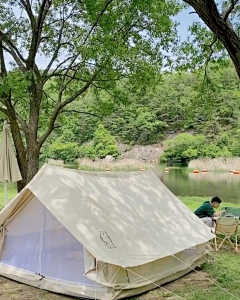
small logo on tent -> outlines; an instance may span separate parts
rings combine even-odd
[[[109,236],[106,231],[100,231],[100,239],[101,241],[104,245],[106,247],[109,249],[115,249],[116,247]]]

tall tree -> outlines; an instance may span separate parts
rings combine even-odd
[[[92,86],[97,90],[104,89],[109,92],[119,85],[118,81],[127,77],[129,87],[143,86],[154,81],[155,75],[160,69],[164,61],[161,50],[169,51],[176,36],[176,26],[170,18],[178,13],[179,7],[174,1],[162,0],[157,1],[151,0],[90,0],[86,1],[72,0],[2,0],[0,6],[0,112],[6,115],[9,121],[23,179],[18,186],[19,190],[29,182],[38,170],[39,153],[42,146],[54,129],[59,114],[71,103],[80,97]],[[11,57],[11,69],[6,61],[7,57]]]
[[[193,7],[195,11],[198,15],[211,31],[213,34],[212,41],[208,45],[208,55],[207,62],[212,58],[213,52],[219,50],[219,45],[214,48],[218,41],[220,41],[226,50],[232,60],[239,78],[240,78],[240,17],[240,0],[184,0],[184,2]],[[195,32],[199,33],[195,25]]]

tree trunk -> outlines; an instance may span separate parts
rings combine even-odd
[[[6,106],[8,110],[8,117],[9,121],[15,148],[16,150],[16,154],[18,163],[23,180],[18,182],[17,185],[18,189],[18,193],[26,184],[27,180],[27,166],[26,155],[26,151],[21,134],[19,126],[17,122],[15,111],[12,105],[10,97],[6,102]]]
[[[27,183],[31,181],[34,176],[35,176],[38,171],[39,167],[39,150],[37,146],[35,145],[36,146],[32,146],[29,150],[28,148],[27,166]]]
[[[183,1],[192,6],[203,21],[216,36],[223,44],[229,55],[234,65],[239,78],[240,78],[240,39],[235,32],[228,21],[224,20],[224,16],[220,15],[218,9],[214,0],[185,0]]]
[[[19,193],[28,183],[29,183],[36,174],[38,172],[39,166],[39,158],[40,150],[37,144],[30,138],[28,141],[31,146],[28,146],[28,147],[25,159],[19,159],[19,157],[17,157],[19,166],[23,180],[22,180],[17,183],[17,188]],[[18,152],[21,147],[18,143],[15,148],[18,149]]]
[[[12,123],[11,127],[14,139],[14,142],[17,154],[17,158],[23,180],[18,182],[18,192],[20,192],[32,179],[37,173],[39,168],[39,164],[40,146],[37,139],[39,116],[40,105],[41,101],[42,93],[41,89],[36,89],[36,86],[33,84],[30,88],[29,92],[32,98],[31,100],[30,109],[29,123],[25,132],[26,140],[26,149],[22,140],[19,127],[16,118],[15,113],[13,113]]]
[[[25,156],[24,159],[20,159],[17,156],[19,165],[23,180],[18,182],[17,186],[18,188],[18,192],[20,192],[32,179],[36,174],[38,172],[39,166],[39,160],[40,150],[35,138],[34,139],[35,134],[33,133],[34,134],[29,134],[27,140],[27,151]],[[18,142],[15,146],[19,153],[19,151],[21,148],[21,146]]]
[[[32,179],[36,174],[38,172],[39,166],[39,150],[35,147],[31,147],[31,149],[28,149],[27,157],[25,161],[23,162],[19,162],[19,165],[23,180],[18,182],[17,185],[18,192],[20,192]]]
[[[31,181],[38,171],[39,167],[39,161],[40,147],[37,139],[38,135],[38,127],[39,121],[40,105],[42,98],[42,86],[41,82],[36,82],[32,72],[31,84],[29,87],[29,93],[31,98],[30,103],[30,112],[29,119],[28,130],[26,134],[26,141],[27,145],[26,150],[26,159],[24,171],[22,175],[23,179],[22,183],[19,183],[19,189],[22,188]]]

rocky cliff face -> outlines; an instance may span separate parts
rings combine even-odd
[[[157,163],[159,160],[159,156],[163,153],[163,149],[162,145],[158,144],[142,146],[138,145],[131,147],[128,146],[123,144],[119,144],[118,147],[120,152],[120,156],[119,159],[133,159],[141,161],[145,161],[151,163]]]

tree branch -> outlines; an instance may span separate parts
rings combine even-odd
[[[104,68],[105,64],[103,66],[96,71],[88,82],[72,96],[66,100],[62,102],[58,103],[58,104],[55,109],[49,122],[48,128],[46,131],[38,141],[38,145],[39,149],[40,149],[42,145],[51,133],[53,131],[55,122],[59,113],[64,107],[72,102],[79,96],[85,92],[90,86],[98,75],[102,70]]]
[[[61,47],[62,46],[66,44],[70,44],[69,42],[67,43],[61,43],[62,37],[63,32],[66,21],[72,16],[75,8],[74,6],[73,8],[68,16],[64,19],[64,9],[66,8],[63,8],[63,15],[62,24],[59,31],[58,36],[57,46],[49,63],[45,69],[43,73],[43,78],[45,78],[48,73],[54,62],[58,56],[59,51]]]
[[[16,116],[16,120],[20,123],[22,127],[22,131],[26,133],[27,133],[28,129],[27,123],[21,117],[16,111],[14,107],[11,102],[11,90],[9,94],[10,95],[4,95],[6,96],[2,97],[1,102],[7,109],[5,109],[2,107],[0,107],[0,111],[6,115],[9,116],[9,115]]]
[[[1,40],[0,45],[0,60],[1,70],[1,74],[0,74],[2,77],[6,75],[7,73],[7,71],[5,61],[3,49],[3,45]]]
[[[26,135],[28,131],[28,127],[26,121],[23,120],[21,116],[20,118],[20,116],[15,110],[16,118],[21,125],[22,126],[22,130]]]
[[[0,108],[0,112],[1,112],[7,116],[8,116],[8,112],[7,109],[5,109],[1,107]]]
[[[41,37],[43,25],[45,18],[50,7],[52,3],[52,0],[43,0],[39,10],[38,18],[33,30],[30,48],[27,60],[26,59],[28,69],[30,69],[34,68],[34,65],[35,59],[39,45],[39,42]]]
[[[223,12],[223,20],[226,22],[229,16],[232,12],[234,9],[236,5],[239,1],[240,0],[231,0],[231,4],[229,6],[226,10],[227,11]]]
[[[108,7],[114,0],[108,0],[103,8],[99,14],[96,20],[92,26],[91,27],[82,44],[82,46],[85,45],[89,37],[92,33],[94,29],[98,24],[105,11],[106,11]],[[64,73],[66,76],[71,69],[73,65],[76,61],[80,55],[80,52],[73,57],[73,58],[68,67],[65,71]],[[83,62],[78,65],[78,69],[76,69],[75,74],[80,67],[85,60],[86,62],[87,55],[87,53],[84,58]],[[61,86],[61,90],[62,92],[66,87],[66,83],[62,88]],[[65,76],[63,79],[63,83],[65,80]],[[60,93],[61,96],[61,91]]]
[[[85,38],[83,42],[83,46],[84,45],[93,31],[96,26],[97,26],[100,19],[108,7],[113,1],[114,0],[110,0],[108,1],[107,1],[104,7],[98,16],[96,20],[92,26],[91,26],[90,30]]]
[[[91,84],[97,89],[95,90],[100,90],[98,89],[103,90],[107,93],[112,97],[113,97],[114,99],[115,95],[109,92],[110,91],[105,88],[100,86],[95,85],[97,84]]]
[[[88,112],[84,112],[76,110],[63,110],[58,113],[75,113],[84,114],[92,116],[99,118],[99,116],[93,113]]]
[[[63,65],[67,62],[75,57],[77,55],[72,55],[74,56],[71,56],[67,58],[57,65],[53,71],[47,76],[44,79],[44,83],[46,83],[50,78],[54,76],[58,76],[59,74],[63,74],[61,73],[56,73],[62,65]],[[60,72],[62,72],[61,70]]]
[[[3,32],[0,29],[0,41],[2,41],[6,43],[10,49],[9,49],[5,47],[4,46],[4,50],[8,51],[14,59],[19,66],[20,68],[20,66],[25,68],[24,63],[26,63],[26,61],[18,49],[13,43],[9,37]]]
[[[10,49],[4,46],[2,46],[3,50],[4,50],[10,54],[20,69],[24,72],[26,71],[26,67],[25,66],[19,58],[18,56],[13,49]]]
[[[69,64],[69,65],[64,71],[65,74],[69,74],[68,73],[71,69],[73,65],[76,61],[80,55],[80,53],[78,53],[74,55],[70,57],[69,57],[64,60],[59,64],[56,67],[50,75],[44,78],[44,82],[46,82],[50,77],[54,76],[54,75],[60,67],[69,61],[71,61]],[[83,45],[85,45],[86,42],[96,26],[97,26],[99,21],[104,13],[108,7],[114,0],[108,0],[105,5],[101,12],[99,14],[96,20],[92,26],[91,27],[89,31],[82,44]],[[52,62],[51,65],[53,64]],[[50,67],[49,70],[51,67],[50,65]],[[54,60],[53,61],[54,63]]]
[[[204,82],[208,79],[207,75],[207,71],[208,65],[211,59],[214,52],[213,46],[215,45],[218,40],[219,39],[215,36],[212,42],[208,47],[210,48],[210,52],[207,58],[205,63],[204,74],[204,78],[203,83],[206,83]]]
[[[28,1],[30,0],[26,0],[26,3],[24,0],[20,0],[20,2],[22,6],[25,10],[26,11],[29,18],[32,30],[34,30],[36,22],[35,23],[35,18],[32,11],[30,2]]]
[[[46,93],[47,92],[43,90],[43,93],[47,99],[49,98],[50,99],[55,103],[57,102],[50,96]]]
[[[61,42],[62,35],[64,27],[64,23],[63,23],[58,36],[58,41],[57,46],[50,61],[45,69],[43,73],[43,78],[46,78],[46,76],[48,73],[54,62],[58,56],[59,51],[61,47],[63,44]]]
[[[103,69],[105,65],[104,63],[104,65],[97,70],[96,70],[91,79],[87,82],[85,86],[75,93],[73,96],[61,103],[62,108],[63,107],[72,102],[79,96],[88,89],[90,85],[94,82],[95,79],[98,75]]]

